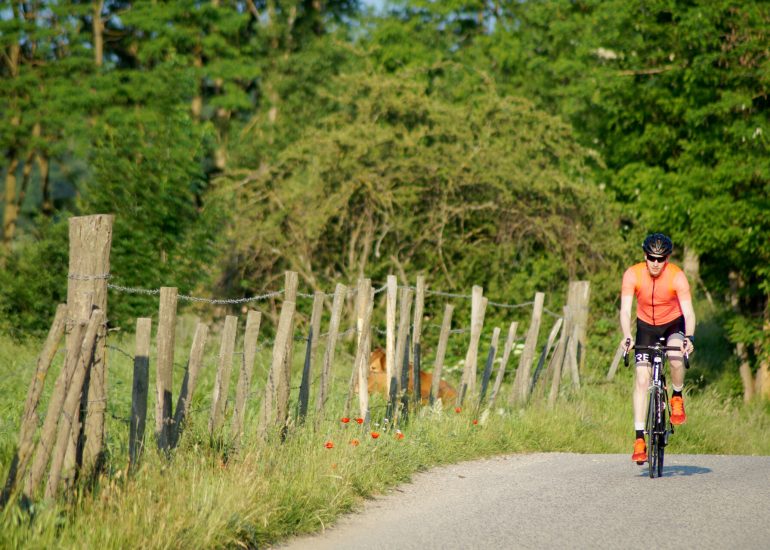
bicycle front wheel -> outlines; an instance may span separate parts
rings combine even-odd
[[[648,437],[648,463],[649,477],[654,479],[656,470],[656,461],[658,444],[659,442],[656,431],[657,423],[657,416],[659,396],[658,392],[654,387],[650,391],[646,424],[646,429]]]

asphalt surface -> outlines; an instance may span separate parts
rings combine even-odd
[[[770,456],[667,455],[662,478],[649,479],[647,467],[638,466],[625,455],[587,455],[552,453],[545,454],[513,455],[438,468],[415,476],[412,483],[402,485],[386,496],[366,501],[358,513],[348,515],[319,535],[292,539],[278,548],[297,550],[391,549],[618,548],[709,548],[770,549]]]

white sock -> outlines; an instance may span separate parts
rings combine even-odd
[[[672,384],[672,387],[674,391],[681,392],[683,389],[683,385],[681,385],[678,387]]]
[[[634,429],[637,430],[644,430],[645,428],[645,422],[634,422]]]

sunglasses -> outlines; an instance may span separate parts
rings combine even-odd
[[[658,257],[654,256],[648,254],[647,256],[646,254],[646,259],[651,262],[656,263],[654,262],[661,263],[665,263],[667,260],[667,256],[662,257]]]

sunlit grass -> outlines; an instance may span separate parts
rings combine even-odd
[[[436,465],[503,453],[546,451],[629,454],[633,436],[631,418],[631,370],[620,369],[614,383],[604,383],[606,364],[589,365],[577,393],[566,382],[557,405],[552,411],[540,400],[523,409],[510,409],[505,403],[510,388],[504,386],[496,409],[485,413],[466,403],[461,411],[424,408],[401,428],[405,437],[400,440],[382,424],[384,400],[373,398],[373,425],[367,431],[354,422],[339,422],[352,358],[342,351],[335,366],[335,386],[326,420],[316,433],[311,417],[303,426],[292,426],[284,443],[274,433],[269,444],[260,444],[255,435],[256,414],[270,355],[263,350],[258,359],[247,419],[248,432],[241,448],[212,446],[206,429],[218,344],[208,346],[209,351],[193,407],[194,414],[179,448],[169,460],[153,451],[152,418],[148,418],[148,449],[137,472],[129,477],[126,471],[132,364],[131,359],[111,349],[108,431],[108,469],[95,492],[76,496],[68,503],[37,503],[30,511],[9,505],[0,516],[0,547],[47,548],[141,548],[257,546],[295,534],[315,531],[333,522],[341,514],[359,507],[363,499],[409,479],[412,474]],[[669,453],[770,454],[770,412],[765,404],[745,406],[733,397],[694,385],[687,397],[688,423],[675,433]],[[38,345],[4,343],[0,348],[3,372],[0,381],[0,461],[4,476],[16,441],[18,422]],[[181,337],[179,343],[174,385],[180,384],[190,338]],[[302,353],[297,346],[293,385],[295,396]],[[130,339],[112,341],[119,348],[130,351]],[[371,429],[382,434],[376,441],[370,435]]]

